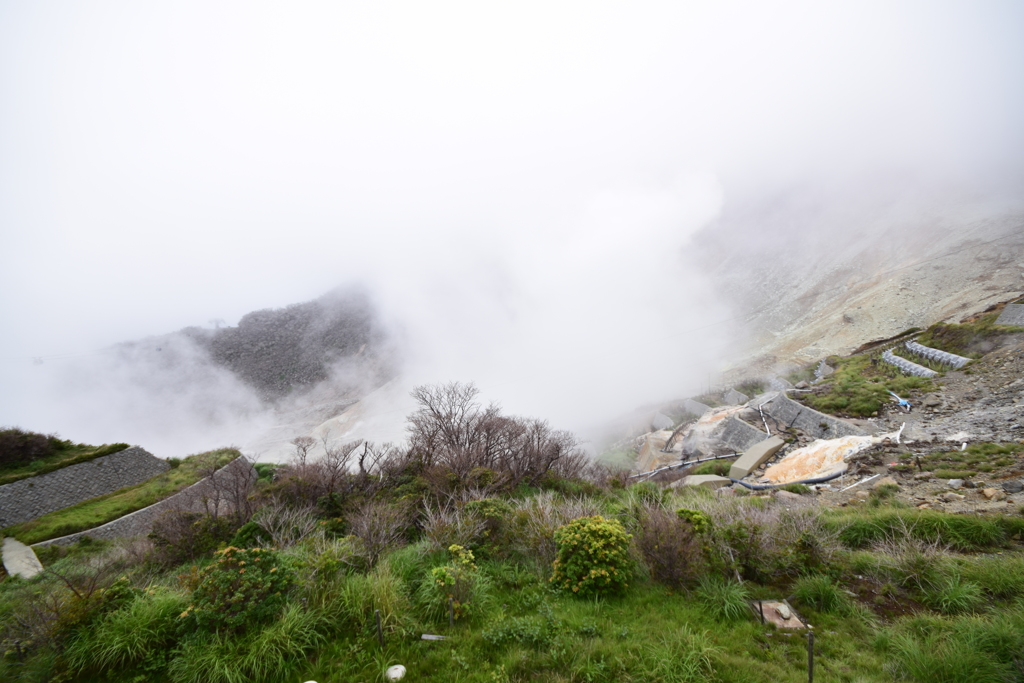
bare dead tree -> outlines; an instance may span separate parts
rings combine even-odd
[[[315,440],[309,436],[300,436],[295,438],[290,442],[295,448],[295,458],[300,468],[305,466],[309,450],[314,446]]]
[[[456,475],[459,480],[466,481],[476,469],[484,468],[506,476],[511,487],[523,482],[534,484],[549,473],[578,477],[587,461],[575,438],[568,432],[552,430],[546,421],[503,415],[498,407],[493,404],[485,408],[475,401],[478,391],[472,384],[449,383],[442,385],[418,387],[411,394],[421,406],[410,418],[411,452],[416,454],[427,468],[439,467]]]
[[[349,462],[352,458],[354,453],[363,442],[361,440],[339,444],[332,443],[329,439],[329,434],[325,434],[322,438],[322,442],[325,452],[325,456],[318,464],[324,475],[324,482],[327,489],[325,494],[330,496],[336,494],[341,484],[349,473]]]
[[[399,506],[381,502],[371,502],[364,505],[351,520],[351,531],[362,541],[369,566],[374,566],[386,550],[403,542],[403,529],[407,522],[405,511]]]
[[[260,509],[255,519],[268,536],[272,544],[279,548],[286,548],[294,545],[305,538],[317,532],[320,527],[313,506],[295,507],[289,506],[280,501],[276,500]]]
[[[250,497],[258,476],[251,464],[244,456],[240,456],[226,465],[218,469],[214,460],[199,471],[205,476],[202,484],[195,489],[192,497],[197,498],[206,514],[215,520],[223,514],[231,515],[236,526],[241,526],[250,518],[255,510],[255,503]]]

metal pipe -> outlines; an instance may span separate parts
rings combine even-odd
[[[825,477],[816,478],[778,484],[766,484],[762,485],[754,484],[750,484],[737,479],[729,478],[731,482],[741,485],[752,490],[769,490],[793,484],[815,484],[827,482],[837,478],[845,474],[846,470],[844,470]]]
[[[663,471],[674,469],[679,469],[704,462],[733,457],[737,457],[741,454],[736,453],[732,453],[695,460],[690,460],[656,469],[648,472],[640,473],[626,477],[629,479],[641,477],[650,476]]]

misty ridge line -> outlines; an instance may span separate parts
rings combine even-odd
[[[1015,231],[990,240],[982,241],[965,248],[957,247],[939,255],[918,260],[905,265],[887,269],[875,274],[871,278],[865,277],[855,280],[852,284],[858,284],[880,277],[916,267],[921,265],[953,256],[1019,235],[1020,231]],[[85,357],[116,352],[116,345],[88,351],[53,354],[42,356],[29,356],[7,357],[2,360],[10,362],[61,360]],[[758,314],[755,312],[736,315],[716,321],[654,338],[653,341],[662,341],[672,339],[683,335],[708,329],[731,322],[740,321],[747,321]],[[813,291],[791,299],[795,302],[820,296],[825,293],[849,288],[851,284],[843,284]],[[522,379],[535,378],[536,374],[505,382],[498,386],[502,386],[518,384]],[[621,353],[617,350],[607,354],[604,359]]]
[[[905,265],[887,269],[868,277],[859,278],[851,284],[856,285],[877,278],[957,255],[1017,236],[1020,232],[1011,232],[999,237],[983,241],[965,248],[957,247],[939,255],[928,258],[923,258]],[[749,321],[758,315],[757,311],[750,313],[740,314],[659,337],[652,338],[647,343],[655,343],[675,338],[683,335],[708,329],[731,322],[740,321]],[[498,390],[516,386],[528,381],[533,381],[546,375],[546,371],[536,371],[532,373],[521,373],[514,379],[488,385],[487,390],[492,393]],[[850,288],[850,283],[821,289],[791,299],[795,302],[819,296],[825,293]],[[614,357],[619,357],[629,348],[635,348],[636,343],[590,358],[587,362],[598,360],[610,360]],[[403,409],[376,411],[375,415],[399,415],[407,412]]]

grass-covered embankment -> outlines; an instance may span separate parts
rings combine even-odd
[[[999,337],[1008,334],[1024,332],[1024,328],[1015,326],[997,325],[995,322],[1000,313],[992,313],[978,317],[975,321],[960,324],[936,323],[925,330],[916,340],[922,345],[967,357],[976,359],[981,357],[984,343],[994,341]]]
[[[0,536],[12,536],[27,545],[91,529],[156,503],[197,482],[213,468],[220,468],[241,454],[235,449],[222,449],[187,457],[177,466],[140,484],[118,490],[48,514],[33,520],[1,529]]]
[[[802,395],[802,400],[811,407],[825,413],[842,416],[869,417],[877,414],[883,406],[893,401],[889,391],[908,398],[913,392],[930,391],[934,385],[926,378],[905,376],[895,367],[879,360],[880,353],[857,355],[845,358],[830,357],[827,362],[836,370],[825,383],[815,388],[813,393]]]
[[[0,429],[0,485],[43,474],[121,451],[129,447],[124,443],[109,444],[97,447],[85,444],[77,444],[57,437],[28,432],[16,428]]]

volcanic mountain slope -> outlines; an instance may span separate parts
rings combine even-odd
[[[706,272],[742,322],[737,336],[746,340],[733,357],[732,367],[754,367],[763,372],[849,352],[868,339],[890,337],[910,327],[924,327],[941,320],[959,321],[969,311],[980,310],[1024,289],[1024,209],[1018,205],[976,203],[928,211],[906,210],[896,204],[880,210],[842,211],[842,205],[814,204],[804,198],[725,213],[720,221],[697,236],[689,256]]]

